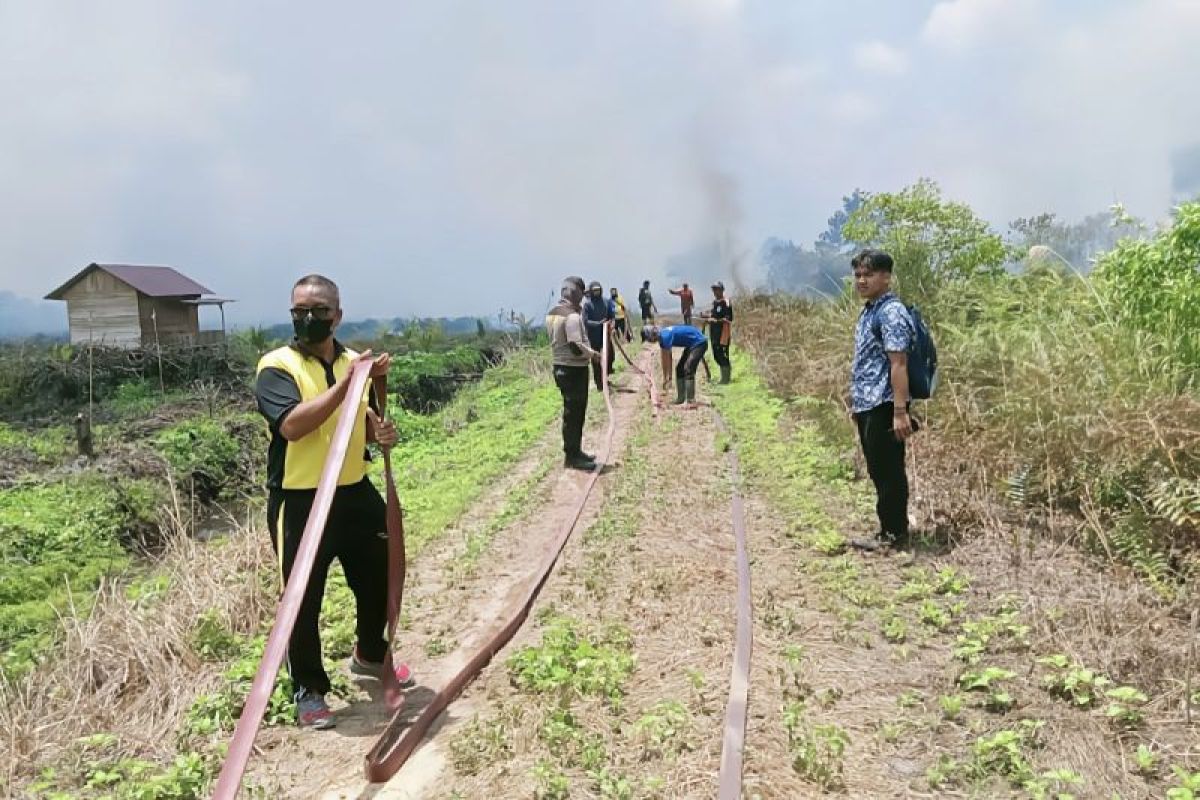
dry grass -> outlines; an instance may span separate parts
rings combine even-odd
[[[5,765],[0,784],[16,788],[42,768],[51,765],[68,773],[82,765],[79,738],[99,733],[114,735],[117,742],[105,752],[111,758],[169,759],[175,755],[179,725],[196,696],[217,686],[220,668],[203,662],[193,650],[193,631],[202,614],[215,614],[231,632],[255,634],[274,605],[274,588],[254,577],[271,574],[270,542],[255,519],[257,510],[248,510],[244,519],[229,519],[230,535],[218,544],[199,542],[190,533],[185,499],[177,495],[163,527],[165,543],[148,572],[159,577],[139,593],[125,575],[106,582],[97,593],[90,615],[64,614],[61,640],[52,657],[18,684],[0,683],[0,725],[6,734],[0,741],[0,762]]]
[[[861,610],[862,620],[842,626],[831,615],[838,607],[817,587],[795,588],[791,595],[803,641],[814,667],[808,680],[819,688],[837,685],[845,697],[823,713],[852,733],[847,759],[857,774],[847,781],[852,797],[995,796],[1008,792],[1004,785],[950,784],[931,791],[921,773],[940,753],[966,760],[976,738],[1026,719],[1044,720],[1043,746],[1029,755],[1038,769],[1069,767],[1085,778],[1079,797],[1159,797],[1169,784],[1169,763],[1195,769],[1200,755],[1194,730],[1200,711],[1188,702],[1198,685],[1193,585],[1172,581],[1167,592],[1118,551],[1117,515],[1094,494],[1102,476],[1081,456],[1073,484],[1066,479],[1071,432],[1088,437],[1074,450],[1081,455],[1103,453],[1113,476],[1128,466],[1164,463],[1194,476],[1200,404],[1192,393],[1123,394],[1113,406],[1096,408],[1066,396],[1060,386],[1046,389],[1059,411],[1073,404],[1077,414],[1043,419],[1044,463],[1056,466],[1058,493],[1031,491],[1017,503],[1005,496],[1011,469],[1029,455],[1004,426],[1015,423],[1016,397],[997,421],[995,395],[1005,385],[975,386],[978,375],[951,374],[924,433],[911,444],[910,465],[914,488],[911,513],[942,549],[918,555],[915,562],[936,569],[949,564],[974,576],[961,614],[947,630],[898,646],[880,637],[878,611]],[[854,307],[847,304],[821,308],[774,298],[742,302],[738,333],[779,395],[827,400],[793,406],[793,417],[817,422],[838,451],[856,454],[853,429],[839,410],[847,376]],[[989,651],[982,663],[1017,672],[1010,688],[1017,705],[1006,715],[975,711],[968,726],[937,719],[937,697],[957,692],[955,682],[964,665],[949,653],[962,620],[990,615],[1001,598],[1010,598],[1029,627],[1028,647]],[[1103,710],[1079,710],[1045,692],[1035,658],[1056,652],[1148,695],[1143,728],[1122,732],[1105,722]],[[903,584],[905,559],[864,559],[864,573],[888,598]],[[832,496],[824,504],[843,530],[865,529],[869,515]],[[924,694],[922,713],[899,710],[891,700],[908,686]],[[1139,744],[1151,748],[1159,761],[1148,777],[1136,774],[1132,754]],[[820,565],[820,555],[799,551],[799,562]],[[1176,529],[1173,541],[1182,547],[1189,543],[1188,530]],[[895,734],[894,724],[905,726],[894,742],[883,741],[882,731]],[[1074,504],[1063,488],[1079,488]],[[1023,388],[1030,395],[1042,391],[1037,385]],[[773,602],[787,600],[783,586]],[[909,631],[923,629],[910,618]]]

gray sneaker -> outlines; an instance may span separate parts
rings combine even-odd
[[[336,722],[323,695],[312,692],[303,688],[296,696],[296,708],[297,724],[301,727],[307,727],[317,730],[323,730],[335,728]]]

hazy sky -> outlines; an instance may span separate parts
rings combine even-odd
[[[358,2],[0,0],[0,289],[39,297],[89,261],[171,264],[238,303],[230,311],[234,321],[286,321],[287,289],[298,274],[317,269],[340,281],[349,316],[493,314],[500,306],[539,310],[562,274],[574,272],[632,289],[645,276],[662,286],[664,262],[736,221],[739,238],[753,248],[769,235],[810,242],[851,189],[889,190],[929,175],[996,224],[1049,209],[1075,219],[1121,199],[1134,214],[1160,218],[1170,207],[1170,154],[1200,138],[1200,3],[1195,0],[829,0],[674,0]]]

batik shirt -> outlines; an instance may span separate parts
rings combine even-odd
[[[907,351],[912,343],[914,327],[907,309],[891,291],[876,300],[865,304],[857,323],[855,334],[855,352],[852,367],[850,389],[853,413],[858,413],[867,411],[894,400],[888,353]]]

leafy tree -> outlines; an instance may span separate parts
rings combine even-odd
[[[1120,322],[1136,328],[1160,334],[1173,344],[1175,357],[1185,366],[1200,367],[1200,201],[1179,206],[1173,227],[1148,240],[1125,239],[1099,260],[1095,276],[1099,291]]]
[[[842,286],[842,277],[847,274],[847,259],[832,248],[808,250],[790,241],[772,237],[766,240],[760,250],[759,261],[767,270],[769,287],[774,290],[798,293],[839,292]]]
[[[868,195],[860,189],[856,188],[851,195],[842,197],[842,208],[835,212],[827,221],[827,229],[820,234],[815,244],[815,248],[820,251],[829,249],[840,251],[855,244],[845,238],[844,231],[845,226],[852,216],[863,204],[866,200]]]
[[[851,241],[885,250],[895,258],[897,276],[909,299],[931,300],[945,284],[961,281],[978,275],[1002,273],[1006,254],[1002,239],[965,204],[943,199],[939,185],[928,179],[923,179],[895,193],[870,194],[843,227],[843,235]]]
[[[1141,234],[1145,229],[1144,224],[1126,214],[1118,207],[1091,215],[1076,223],[1066,223],[1058,219],[1055,213],[1044,213],[1033,217],[1016,219],[1009,223],[1009,243],[1013,261],[1024,261],[1031,247],[1040,245],[1049,248],[1078,271],[1087,272],[1096,258],[1102,253],[1112,249],[1122,239]]]

